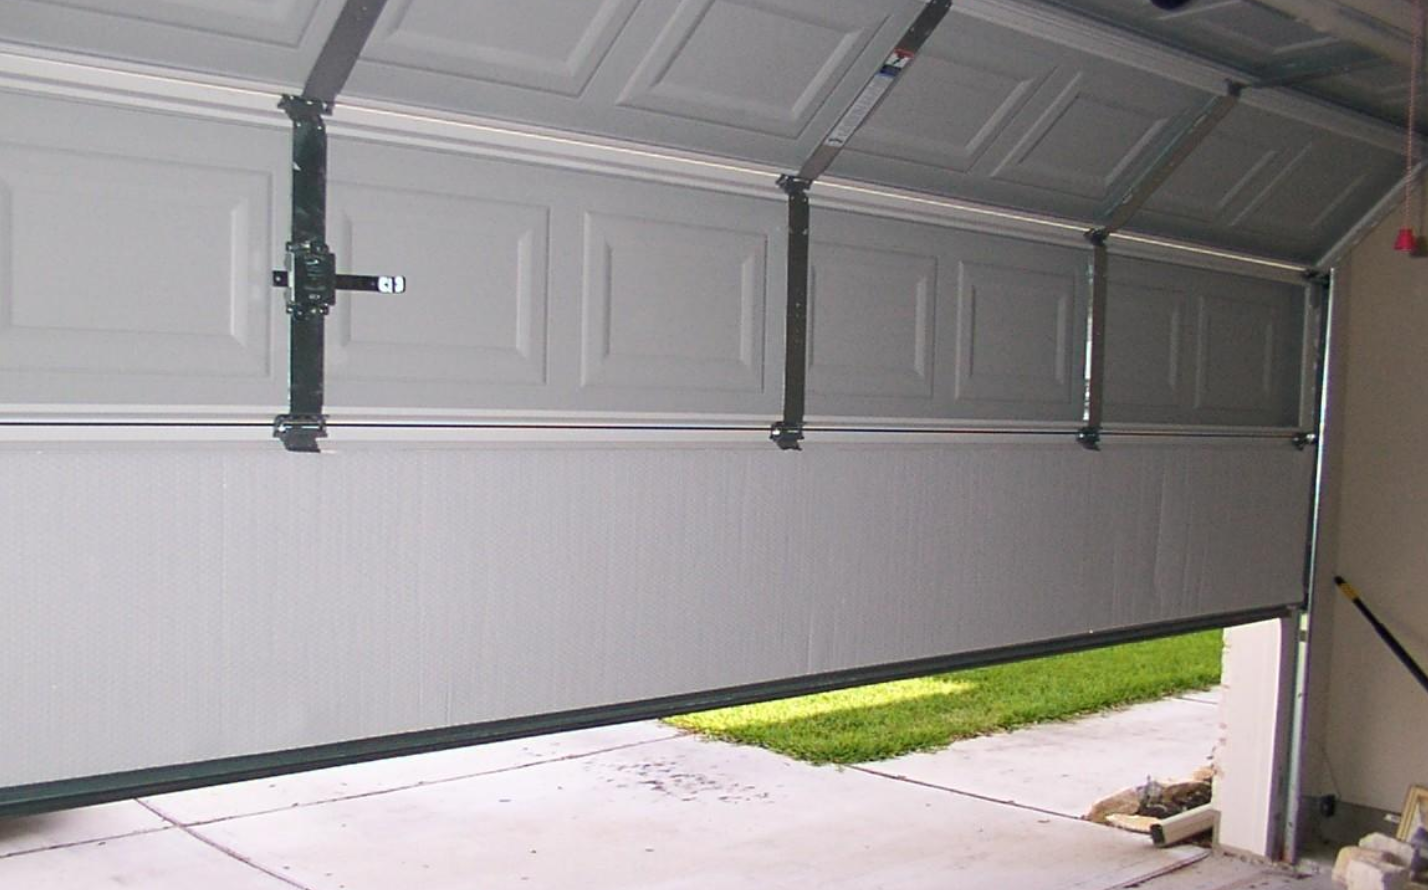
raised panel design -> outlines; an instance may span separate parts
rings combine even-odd
[[[936,349],[933,317],[937,280],[937,258],[930,256],[873,250],[845,245],[814,243],[810,275],[808,390],[821,394],[930,398],[933,393],[932,363]]]
[[[953,28],[955,43],[943,50],[923,50],[905,77],[853,139],[853,149],[966,172],[971,169],[1053,68],[1055,63],[1042,57],[1026,55],[993,55],[961,38],[962,30]]]
[[[177,26],[189,29],[293,47],[297,46],[320,0],[126,0],[121,4],[111,0],[49,0],[48,5],[89,11],[120,19]]]
[[[1071,311],[1075,302],[1075,281],[1071,276],[1042,271],[963,261],[959,266],[957,375],[955,391],[957,400],[1021,403],[1065,403],[1071,399],[1072,338],[1075,327]]]
[[[199,71],[294,87],[304,82],[343,4],[343,0],[99,0],[4,0],[0,21],[0,40],[36,47],[45,47],[125,62],[141,62],[186,72]]]
[[[1113,273],[1109,293],[1105,343],[1105,388],[1106,416],[1108,420],[1128,419],[1117,408],[1149,408],[1178,409],[1184,407],[1184,378],[1187,295],[1179,290],[1119,282]]]
[[[1269,303],[1204,295],[1198,298],[1198,351],[1195,408],[1274,414],[1278,370],[1285,357],[1277,355],[1285,319],[1278,307]]]
[[[475,385],[544,383],[549,212],[543,207],[334,182],[333,219],[340,234],[339,257],[349,272],[406,273],[409,288],[404,295],[355,294],[341,298],[330,322],[330,374],[334,380],[434,381]]]
[[[634,0],[589,0],[580,3],[569,0],[467,0],[457,3],[437,3],[408,0],[389,5],[364,52],[364,58],[406,67],[575,96],[583,91],[636,5]]]
[[[0,145],[0,181],[5,219],[4,276],[0,283],[0,368],[15,371],[191,377],[263,377],[269,373],[268,317],[273,297],[267,279],[270,179],[265,173],[104,154]]]
[[[1158,190],[1148,205],[1148,209],[1185,217],[1207,224],[1219,222],[1252,191],[1251,186],[1273,176],[1282,167],[1285,151],[1251,135],[1244,138],[1214,133],[1192,152]]]
[[[762,233],[717,228],[685,222],[591,212],[585,215],[585,246],[582,294],[582,386],[760,392],[763,381],[763,339],[766,287],[767,240]]]
[[[684,0],[622,92],[619,104],[791,138],[798,136],[868,39],[887,18],[869,5],[843,0]]]
[[[1099,200],[1107,196],[1110,188],[1156,138],[1176,109],[1166,110],[1134,100],[1131,89],[1118,89],[1118,96],[1079,73],[1071,77],[1060,93],[992,174],[996,178]]]
[[[1276,233],[1286,231],[1313,233],[1319,230],[1349,202],[1375,171],[1356,163],[1353,149],[1341,141],[1309,137],[1292,162],[1270,181],[1232,221],[1233,226],[1250,230]]]

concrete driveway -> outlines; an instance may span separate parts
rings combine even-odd
[[[1184,775],[1207,761],[1218,728],[1214,697],[1189,695],[1081,720],[960,743],[940,752],[849,768],[807,766],[761,750],[701,740],[656,723],[632,724],[313,772],[0,822],[0,887],[32,890],[126,887],[162,890],[440,890],[447,888],[900,888],[1053,888],[1099,890],[1136,884],[1156,890],[1199,890],[1290,882],[1293,876],[1208,855],[1195,846],[1156,851],[1145,838],[1082,822],[1075,817],[1098,797],[1151,776]]]

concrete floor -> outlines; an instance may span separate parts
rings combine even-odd
[[[1208,854],[1194,846],[1156,851],[1146,839],[1075,819],[1095,798],[1153,776],[1182,776],[1207,761],[1217,722],[1213,698],[1200,696],[1156,702],[1108,715],[960,743],[944,751],[845,769],[803,765],[761,750],[703,741],[650,722],[333,769],[0,822],[0,888],[43,890],[132,887],[154,890],[428,890],[484,888],[952,888],[1213,890],[1328,887],[1327,877],[1300,881],[1293,875]]]

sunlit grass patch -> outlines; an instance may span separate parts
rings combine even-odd
[[[1040,722],[1052,721],[1213,685],[1219,681],[1222,639],[1220,630],[962,671],[681,716],[667,722],[718,739],[756,745],[813,763],[856,763],[890,758],[914,751],[938,748],[953,741]]]

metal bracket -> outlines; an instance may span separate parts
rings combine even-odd
[[[288,451],[313,453],[320,451],[316,440],[327,436],[325,415],[304,415],[282,414],[273,419],[273,435],[281,440]]]
[[[406,290],[404,277],[339,276],[336,272],[336,259],[326,243],[327,138],[323,118],[332,108],[330,101],[320,98],[288,95],[279,103],[293,123],[292,153],[291,238],[288,243],[284,269],[272,272],[272,285],[285,288],[285,306],[290,318],[289,411],[274,418],[273,433],[290,452],[318,452],[317,440],[326,436],[326,417],[323,412],[324,386],[325,319],[336,301],[337,291],[348,289],[398,293]]]
[[[788,243],[783,418],[771,426],[770,438],[782,450],[800,450],[800,442],[804,437],[804,420],[806,399],[807,340],[810,230],[808,190],[812,182],[796,175],[782,175],[776,182],[788,197]]]
[[[1291,441],[1296,449],[1302,451],[1317,444],[1319,437],[1317,432],[1311,431],[1301,431],[1292,437]]]

